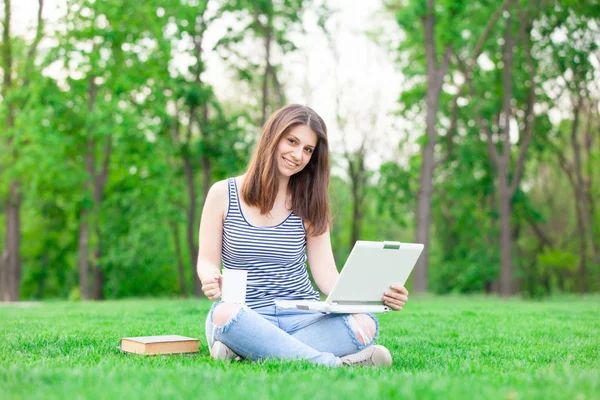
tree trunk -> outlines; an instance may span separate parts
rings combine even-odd
[[[89,255],[90,223],[90,217],[91,211],[88,204],[84,204],[80,214],[79,260],[80,284],[81,299],[86,300],[90,299],[89,286],[90,259]],[[88,176],[83,189],[85,194],[94,196],[92,192],[95,178],[95,143],[92,137],[92,132],[88,130],[87,135],[87,147],[85,157],[85,167]],[[91,114],[94,108],[97,91],[94,75],[90,75],[88,80],[89,84],[88,93],[88,114]]]
[[[588,207],[588,195],[586,191],[586,183],[583,178],[582,167],[581,152],[577,138],[581,111],[583,104],[583,97],[578,94],[577,101],[572,101],[573,107],[573,122],[571,126],[570,141],[573,152],[573,163],[569,162],[562,153],[563,149],[556,149],[556,153],[558,157],[560,166],[567,177],[572,188],[577,220],[576,225],[579,247],[580,259],[578,267],[579,283],[579,289],[582,294],[587,290],[586,265],[587,257],[587,239],[589,231],[592,244],[594,246],[594,238],[592,232],[593,227],[591,226],[592,216]]]
[[[451,105],[451,120],[446,139],[448,146],[447,153],[434,163],[430,170],[425,169],[425,158],[434,158],[434,149],[436,136],[434,135],[437,112],[442,83],[448,67],[447,56],[451,49],[447,46],[442,66],[436,74],[435,67],[435,53],[433,12],[434,8],[433,0],[428,0],[428,11],[430,15],[424,20],[428,69],[428,87],[427,98],[428,102],[426,119],[428,136],[428,144],[432,148],[425,148],[422,154],[423,162],[420,179],[421,186],[427,181],[431,182],[435,167],[449,158],[453,148],[452,136],[455,132],[458,114],[457,109],[458,100],[461,95],[465,86],[470,86],[473,93],[472,76],[473,69],[477,64],[477,60],[486,42],[494,27],[506,8],[510,6],[511,0],[505,0],[490,17],[472,52],[471,57],[465,65],[458,56],[457,58],[462,66],[465,79]],[[431,183],[421,187],[423,192],[419,193],[417,233],[417,241],[424,238],[422,243],[426,243],[424,252],[417,264],[415,274],[415,286],[420,287],[420,281],[424,283],[426,290],[430,217],[422,210],[426,208],[430,214],[433,185]],[[484,285],[486,292],[497,292],[498,282],[484,278]],[[431,83],[437,74],[437,93],[435,97],[429,93]],[[477,119],[481,129],[485,131],[479,115]],[[489,201],[494,202],[497,198],[492,194]],[[434,114],[429,114],[430,110],[435,110]],[[432,103],[435,98],[436,103]]]
[[[96,166],[96,142],[91,131],[87,133],[87,146],[85,160],[86,171],[88,176],[84,188],[84,193],[91,196],[91,207],[86,204],[80,215],[80,237],[79,241],[80,275],[80,288],[82,299],[86,300],[90,298],[89,283],[90,266],[92,271],[92,285],[91,298],[99,300],[104,298],[103,293],[104,276],[99,263],[101,255],[101,233],[100,226],[90,227],[90,215],[98,215],[101,209],[104,188],[107,180],[112,149],[112,138],[108,135],[104,140],[102,164],[98,173]],[[97,91],[94,75],[89,75],[88,102],[88,114],[93,113]],[[92,229],[96,234],[97,246],[90,258],[89,250],[90,234]]]
[[[6,202],[6,238],[5,249],[3,253],[3,261],[0,265],[0,281],[3,301],[17,301],[19,298],[19,291],[21,270],[20,255],[20,237],[21,233],[20,224],[20,208],[21,204],[20,183],[18,180],[12,180],[9,185],[8,198]],[[10,24],[11,20],[11,0],[5,0],[5,17],[3,23],[4,27],[3,34],[2,49],[4,62],[3,67],[3,79],[2,96],[6,105],[7,110],[6,121],[6,129],[10,132],[14,126],[14,119],[15,111],[13,102],[7,100],[8,94],[12,87],[12,53]],[[8,148],[10,149],[11,140],[9,135],[8,144]]]
[[[89,238],[89,210],[83,209],[80,215],[79,248],[78,246],[79,254],[79,282],[81,297],[84,300],[89,299],[89,284],[88,280],[89,262],[88,254]]]
[[[180,292],[183,297],[187,297],[188,295],[186,287],[186,281],[185,276],[183,259],[180,242],[179,229],[178,225],[174,221],[169,223],[172,232],[175,246],[175,253],[177,262],[178,270],[178,279],[180,290]]]
[[[94,206],[93,210],[96,215],[100,215],[104,189],[108,177],[110,161],[112,150],[112,140],[111,136],[106,136],[103,148],[103,161],[101,166],[100,173],[94,173],[93,178],[93,194]],[[104,274],[100,262],[102,255],[102,238],[100,226],[96,222],[95,230],[97,245],[94,254],[92,284],[92,297],[95,301],[104,299]]]
[[[193,287],[193,293],[195,297],[200,297],[202,293],[201,287],[201,283],[198,276],[196,267],[198,255],[198,247],[195,240],[196,230],[197,206],[196,201],[197,197],[196,182],[195,184],[193,162],[190,147],[192,128],[193,130],[193,121],[196,119],[195,114],[195,105],[190,106],[190,114],[189,123],[186,136],[185,143],[182,144],[183,148],[183,164],[188,192],[187,221],[186,228],[186,234],[188,249],[191,259],[190,267],[192,271]]]
[[[417,293],[428,291],[428,257],[430,237],[432,192],[433,192],[433,174],[436,162],[434,151],[437,138],[436,127],[440,93],[444,77],[447,71],[449,63],[450,48],[446,45],[442,63],[438,67],[435,36],[435,7],[434,0],[427,0],[427,15],[422,18],[425,36],[427,68],[426,115],[426,128],[427,142],[421,152],[422,159],[421,164],[417,205],[416,242],[424,245],[424,249],[415,267],[413,286],[412,290]]]
[[[436,50],[435,45],[435,6],[433,0],[427,0],[428,14],[423,20],[425,32],[426,44],[427,73],[426,112],[426,126],[427,142],[421,152],[422,162],[420,171],[417,210],[416,233],[416,242],[424,245],[424,250],[415,267],[414,276],[413,291],[417,293],[428,292],[428,258],[431,218],[431,202],[433,187],[433,173],[435,161],[434,156],[434,148],[436,141],[436,118],[438,109],[437,84],[438,76]]]
[[[0,255],[0,293],[2,296],[2,301],[9,302],[8,289],[8,253],[6,249]]]
[[[104,285],[104,274],[100,265],[100,261],[102,253],[102,244],[101,233],[98,225],[95,230],[97,243],[94,255],[92,285],[92,296],[93,300],[104,300],[104,293],[103,289]]]
[[[516,255],[517,264],[519,264],[519,261],[524,259],[524,253],[523,249],[519,245],[519,237],[520,239],[522,225],[521,220],[517,220],[515,224],[513,224],[513,228],[511,234],[511,242],[514,246]],[[523,284],[522,278],[518,279],[513,279],[513,285],[512,287],[513,293],[521,293]]]
[[[512,196],[508,187],[507,170],[504,168],[498,171],[499,200],[500,228],[501,271],[501,283],[500,292],[502,296],[510,296],[512,293],[512,253],[511,226],[510,222],[512,213],[511,200]]]
[[[206,201],[211,185],[211,178],[212,170],[211,161],[210,157],[206,153],[206,148],[209,146],[205,146],[205,152],[202,157],[203,175],[203,192],[202,205],[204,205]],[[209,117],[207,104],[206,103],[202,105],[202,123],[200,131],[201,131],[202,138],[205,143],[209,142],[208,134],[207,130],[208,122]]]
[[[89,276],[90,266],[94,266],[94,261],[90,262],[89,246],[90,238],[90,216],[95,208],[94,206],[87,210],[88,205],[84,205],[80,215],[79,259],[80,263],[79,272],[80,270],[80,290],[82,299],[86,300],[90,299],[89,284]],[[88,174],[88,178],[84,189],[85,193],[89,193],[92,187],[95,174],[94,160],[95,142],[88,136],[86,160],[86,170]],[[92,197],[92,202],[95,202]]]
[[[273,85],[276,97],[277,97],[277,103],[279,108],[283,107],[285,104],[285,98],[281,85],[279,81],[275,70],[272,65],[268,65],[270,66],[270,71],[271,77],[273,81]]]
[[[579,277],[579,289],[581,294],[585,293],[587,289],[586,267],[587,251],[587,245],[586,234],[584,226],[582,204],[581,206],[581,201],[576,194],[577,229],[577,233],[580,245],[580,256],[578,269]]]
[[[424,250],[415,266],[414,277],[414,281],[412,290],[416,293],[427,292],[428,288],[428,254],[430,239],[431,213],[431,208],[433,185],[434,141],[429,139],[422,152],[422,162],[419,181],[419,185],[417,211],[416,242],[424,245]],[[427,119],[431,118],[429,113],[433,113],[428,106],[427,113]]]
[[[583,105],[583,96],[579,95],[576,104],[574,101],[574,120],[571,129],[570,139],[574,157],[573,168],[575,175],[573,185],[577,217],[577,232],[580,243],[580,260],[578,269],[579,275],[579,288],[582,295],[587,289],[586,269],[587,249],[587,232],[591,232],[590,219],[590,214],[587,205],[585,190],[585,185],[582,172],[581,152],[577,137],[579,129],[580,112]]]
[[[199,297],[202,295],[201,284],[196,269],[196,264],[198,256],[198,249],[195,240],[195,230],[197,212],[196,207],[196,189],[191,158],[189,152],[186,152],[183,159],[184,163],[184,169],[188,190],[188,198],[187,221],[186,231],[188,248],[191,259],[191,264],[193,280],[194,296]]]
[[[417,293],[428,291],[428,255],[430,239],[431,213],[431,207],[433,188],[433,175],[435,164],[435,157],[434,150],[436,142],[436,126],[441,80],[436,64],[435,46],[433,29],[434,19],[433,15],[428,15],[425,21],[426,31],[431,32],[427,37],[427,50],[428,80],[426,96],[426,127],[427,141],[421,152],[421,166],[419,180],[416,229],[416,242],[424,245],[424,250],[415,267],[414,276],[413,291]]]
[[[348,163],[348,170],[351,182],[352,204],[352,217],[351,234],[349,246],[349,250],[351,250],[356,242],[360,239],[361,229],[361,225],[363,214],[365,183],[364,152],[364,141],[362,145],[354,154],[346,152],[346,156]]]
[[[535,97],[535,70],[528,40],[528,38],[523,39],[530,76],[530,85],[528,91],[525,116],[525,123],[520,142],[516,165],[512,174],[510,173],[511,157],[510,131],[512,91],[512,83],[511,79],[514,44],[514,39],[512,33],[512,16],[510,8],[512,1],[508,0],[507,7],[509,12],[506,22],[504,38],[505,42],[504,51],[504,61],[502,82],[503,100],[502,111],[498,117],[499,143],[502,149],[500,153],[498,147],[493,137],[489,124],[484,122],[478,110],[476,115],[478,124],[486,137],[489,154],[497,173],[498,203],[500,218],[500,253],[501,259],[500,282],[500,295],[509,297],[512,293],[512,254],[511,231],[512,199],[518,187],[524,166],[526,153],[532,137],[534,118],[533,109]],[[471,83],[471,91],[475,92]],[[522,25],[527,22],[521,21]]]
[[[589,238],[591,243],[592,249],[593,260],[596,267],[600,269],[600,245],[598,241],[599,236],[595,234],[593,220],[594,222],[594,215],[591,211],[589,205],[589,200],[587,204],[583,204],[583,208],[584,220],[586,221],[586,225],[588,229]],[[586,197],[591,198],[592,196],[585,195]]]
[[[587,286],[586,273],[585,269],[587,248],[586,241],[586,233],[584,220],[585,216],[582,205],[586,200],[582,198],[581,192],[581,188],[578,183],[577,176],[573,173],[574,166],[570,164],[562,154],[562,149],[556,149],[560,167],[567,177],[573,191],[573,196],[576,212],[576,226],[579,243],[580,260],[578,268],[580,290],[582,294],[585,291]],[[576,129],[579,114],[576,108],[574,115],[574,120],[572,129]]]
[[[512,18],[510,7],[509,9],[509,15],[506,21],[504,40],[505,44],[503,59],[504,64],[502,81],[503,99],[503,114],[504,124],[501,138],[502,144],[502,153],[498,159],[497,166],[500,202],[499,201],[500,213],[500,227],[501,231],[500,235],[501,261],[501,295],[505,297],[512,295],[512,260],[510,227],[512,210],[511,203],[513,194],[510,189],[509,178],[509,168],[511,156],[510,131],[512,90],[512,71],[513,51]],[[517,176],[512,178],[516,180]]]
[[[22,201],[21,182],[17,179],[10,182],[6,207],[6,247],[3,253],[3,259],[0,263],[0,289],[4,301],[17,301],[19,297],[21,274],[20,245],[21,239],[20,210]],[[11,141],[10,132],[14,126],[15,106],[12,100],[8,100],[9,92],[12,88],[13,60],[11,37],[11,0],[5,0],[2,42],[2,52],[4,63],[2,67],[3,71],[3,77],[2,96],[6,104],[7,111],[6,118],[6,127],[9,134],[6,147],[11,151]],[[28,49],[25,64],[24,83],[21,88],[26,88],[29,83],[29,68],[34,64],[34,57],[43,32],[42,23],[43,0],[38,0],[39,6],[37,16],[37,24],[36,33],[32,46]],[[12,152],[16,155],[18,149],[14,148]]]
[[[352,186],[353,205],[352,216],[353,214],[352,221],[351,233],[350,244],[350,249],[352,249],[354,245],[360,238],[361,219],[362,215],[361,210],[361,205],[359,201],[358,194],[358,183],[353,179]]]
[[[594,258],[594,263],[596,268],[600,268],[600,234],[597,233],[594,222],[595,218],[595,207],[592,183],[598,181],[594,173],[595,172],[592,153],[594,138],[592,132],[592,123],[595,113],[598,108],[598,102],[589,101],[588,116],[584,141],[584,146],[587,162],[587,178],[584,185],[584,189],[585,197],[587,201],[585,218],[590,222],[590,228],[589,232]]]
[[[574,159],[574,170],[577,183],[576,192],[576,202],[579,203],[581,218],[581,228],[578,226],[582,231],[582,240],[587,242],[588,234],[592,245],[594,264],[600,265],[600,258],[593,233],[592,219],[592,215],[588,206],[587,195],[586,181],[583,176],[582,158],[580,146],[578,139],[578,133],[579,117],[580,111],[583,105],[583,96],[580,95],[578,103],[576,106],[576,116],[573,123],[573,127],[571,133],[571,144],[573,149]],[[585,266],[580,264],[580,278],[581,276],[580,289],[585,292],[587,286],[585,276]]]
[[[20,207],[21,203],[20,186],[18,182],[14,181],[11,183],[6,212],[7,246],[7,253],[6,268],[7,274],[6,287],[4,288],[3,295],[5,301],[18,301],[21,275],[20,250],[20,241],[21,237],[20,226]]]
[[[188,190],[189,201],[187,213],[187,226],[186,233],[188,248],[191,259],[190,266],[192,270],[193,288],[193,293],[195,297],[202,297],[201,283],[197,271],[198,247],[195,238],[197,230],[196,228],[197,208],[197,192],[194,177],[193,161],[190,148],[191,140],[191,134],[194,120],[197,122],[201,137],[205,144],[207,143],[208,111],[207,98],[200,104],[201,110],[201,119],[196,114],[197,103],[190,106],[190,117],[188,129],[185,142],[183,145],[185,149],[183,158],[184,168]],[[208,6],[208,1],[197,19],[196,32],[194,39],[197,67],[195,77],[195,82],[200,87],[204,86],[200,75],[204,69],[204,64],[202,56],[202,48],[203,36],[207,28],[204,15]],[[203,192],[202,203],[203,205],[210,189],[211,170],[210,159],[206,153],[206,145],[205,151],[201,156],[200,160],[203,167]],[[178,240],[178,232],[176,229],[175,233]]]
[[[93,267],[92,288],[92,296],[93,300],[104,300],[104,294],[103,290],[104,284],[104,274],[102,270],[98,264],[98,260],[101,256],[97,250],[95,253],[95,258]]]
[[[498,237],[495,233],[498,229],[498,216],[493,214],[490,218],[490,229],[487,231],[485,236],[487,245],[491,248],[497,247]],[[488,271],[485,271],[485,281],[486,293],[498,293],[499,283],[498,285],[499,279],[490,277]],[[496,187],[493,187],[491,192],[487,195],[487,199],[482,200],[490,203],[486,205],[490,211],[498,208],[498,192]],[[482,208],[485,207],[482,203]]]
[[[7,101],[7,95],[12,87],[12,63],[13,59],[10,27],[11,21],[11,0],[4,0],[5,5],[3,27],[4,25],[2,48],[4,62],[3,69],[3,85],[2,90],[3,100],[6,101],[8,112],[7,117],[7,128],[12,129],[14,113],[12,102]]]

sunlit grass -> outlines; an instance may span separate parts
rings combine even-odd
[[[576,399],[600,398],[600,297],[560,298],[539,302],[478,297],[433,297],[429,298],[411,298],[404,311],[380,316],[381,330],[379,342],[389,348],[394,358],[392,369],[351,368],[335,369],[314,366],[304,362],[226,363],[209,359],[203,328],[210,302],[189,300],[135,300],[94,303],[71,303],[61,302],[33,304],[28,307],[0,306],[0,399],[43,398],[208,398],[308,398],[315,399],[346,398],[445,398],[502,398]],[[146,357],[120,353],[118,347],[121,336],[176,334],[200,338],[200,354]]]

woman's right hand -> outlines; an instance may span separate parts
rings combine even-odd
[[[211,300],[218,300],[221,296],[221,277],[218,273],[216,276],[210,277],[202,281],[202,290],[205,295]]]

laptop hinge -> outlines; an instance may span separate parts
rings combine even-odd
[[[336,301],[331,304],[338,305],[379,305],[379,306],[383,305],[383,301]]]
[[[385,241],[383,242],[384,246],[384,249],[396,249],[396,250],[400,249],[401,243],[402,242]]]

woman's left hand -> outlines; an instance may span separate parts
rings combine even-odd
[[[392,284],[389,290],[385,292],[382,298],[385,305],[389,307],[393,310],[398,311],[402,309],[404,305],[408,300],[408,292],[406,288],[400,285]]]

